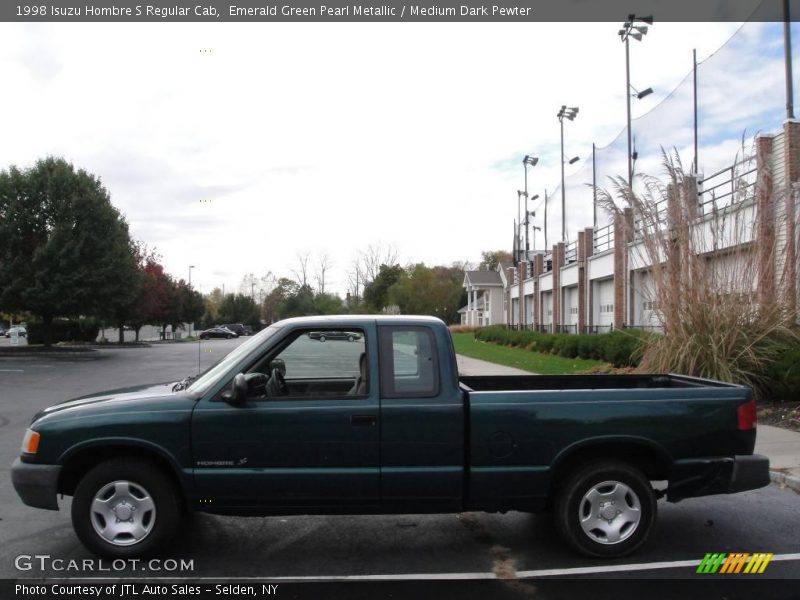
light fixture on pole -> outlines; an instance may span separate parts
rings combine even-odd
[[[536,245],[535,237],[536,235],[536,229],[541,231],[541,227],[535,226],[537,225],[532,225],[531,227],[533,231],[533,250],[535,253],[537,248]],[[535,211],[529,211],[526,215],[535,219]],[[540,195],[536,194],[530,198],[531,203],[532,202],[538,199]]]
[[[524,192],[525,200],[525,261],[529,260],[529,250],[528,231],[529,227],[528,212],[528,196],[527,173],[528,166],[533,167],[538,164],[538,157],[530,155],[525,155],[523,159],[524,172],[525,176],[524,182],[525,186]]]
[[[196,268],[195,267],[194,265],[190,265],[189,268],[188,286],[191,287],[191,277],[192,269]]]
[[[628,160],[628,186],[632,186],[633,169],[632,158],[631,117],[631,97],[636,96],[639,100],[653,92],[651,87],[632,95],[630,92],[633,88],[630,83],[630,73],[629,40],[631,37],[638,41],[642,40],[643,36],[647,34],[648,26],[653,24],[653,16],[639,17],[633,14],[629,14],[627,19],[623,24],[622,28],[618,32],[619,37],[625,44],[626,68],[626,94],[627,122],[627,138],[628,146],[627,150]],[[635,23],[644,23],[642,26]]]
[[[562,242],[566,242],[566,224],[565,201],[565,176],[564,165],[565,161],[564,148],[564,127],[563,122],[565,118],[572,122],[575,119],[579,111],[579,107],[568,107],[563,104],[557,115],[560,123],[561,155],[561,181],[562,211]],[[573,164],[579,160],[577,156],[568,160],[569,164]]]

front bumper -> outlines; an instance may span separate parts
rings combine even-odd
[[[25,463],[18,457],[13,463],[11,472],[13,485],[24,504],[32,507],[58,511],[57,492],[57,485],[61,467],[57,465],[45,465]]]
[[[769,458],[759,455],[739,455],[732,457],[684,460],[676,462],[672,470],[667,491],[667,501],[676,502],[685,498],[717,494],[728,494],[765,487],[770,484]]]

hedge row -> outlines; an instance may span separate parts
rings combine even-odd
[[[624,367],[637,366],[641,356],[642,338],[647,335],[654,335],[635,330],[619,330],[603,334],[553,334],[528,331],[511,330],[501,326],[490,326],[477,330],[474,337],[479,340],[524,348],[534,351],[554,354],[570,358],[578,358],[601,360],[612,364],[616,367]]]
[[[82,318],[76,320],[58,319],[54,319],[51,325],[52,339],[52,343],[65,342],[94,342],[97,338],[99,330],[99,326],[95,320],[90,318]],[[41,321],[31,321],[26,325],[28,344],[41,344],[44,342],[43,333],[43,326]]]
[[[787,347],[786,351],[782,353],[781,357],[770,365],[766,370],[766,374],[771,399],[775,401],[795,401],[800,400],[800,349]]]

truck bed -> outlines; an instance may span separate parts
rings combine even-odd
[[[460,376],[459,380],[465,391],[542,391],[614,389],[665,389],[688,388],[740,388],[741,386],[705,379],[680,375],[662,374],[590,375],[537,375],[490,376]]]

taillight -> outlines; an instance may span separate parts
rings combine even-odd
[[[755,429],[757,424],[756,407],[755,399],[750,401],[737,407],[737,413],[738,429],[741,431],[747,431]]]

